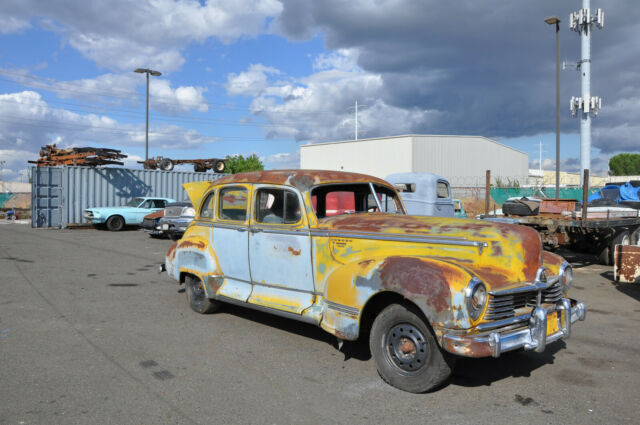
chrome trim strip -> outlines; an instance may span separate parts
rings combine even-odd
[[[311,317],[289,312],[268,307],[258,305],[241,301],[221,295],[216,295],[215,299],[219,301],[244,307],[272,314],[286,318],[304,322],[309,324],[318,325],[319,321]]]
[[[382,234],[376,233],[354,232],[343,231],[339,232],[315,229],[309,229],[289,230],[263,227],[261,226],[248,226],[245,224],[234,225],[208,222],[194,220],[191,225],[199,225],[216,228],[232,229],[236,230],[240,229],[244,230],[248,229],[254,233],[259,232],[278,234],[299,235],[303,235],[319,237],[335,237],[340,238],[363,239],[404,242],[466,246],[473,246],[481,249],[489,246],[486,242],[470,241],[464,238],[429,236],[428,237]]]
[[[308,228],[302,229],[291,229],[291,230],[276,228],[260,226],[250,226],[250,232],[255,233],[262,232],[260,233],[277,234],[297,236],[310,236]]]
[[[511,317],[506,319],[498,320],[488,323],[483,323],[476,326],[476,329],[480,332],[497,328],[508,326],[523,322],[527,322],[531,316],[530,312],[519,316]]]
[[[427,237],[418,237],[402,235],[395,235],[374,233],[354,232],[349,232],[343,231],[339,232],[311,229],[309,235],[319,237],[329,237],[353,239],[366,239],[390,241],[435,244],[470,246],[481,248],[489,246],[486,242],[470,241],[465,238],[448,238],[444,237],[440,238],[431,236]]]
[[[357,316],[359,315],[360,309],[344,305],[326,300],[324,300],[324,301],[328,308],[344,313]]]

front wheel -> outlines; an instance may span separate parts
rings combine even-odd
[[[392,304],[383,310],[375,319],[370,333],[370,349],[376,363],[378,372],[383,379],[391,385],[402,390],[414,393],[420,393],[425,392],[441,384],[450,376],[453,366],[453,356],[441,350],[424,320],[405,306],[398,304]]]
[[[106,222],[106,225],[109,231],[119,231],[123,229],[125,224],[125,222],[124,218],[120,216],[115,215],[110,217],[109,218]]]
[[[186,276],[185,285],[186,283],[186,294],[191,309],[200,314],[209,314],[217,311],[220,307],[220,302],[207,298],[204,290],[204,286],[201,280],[197,278],[189,276]]]

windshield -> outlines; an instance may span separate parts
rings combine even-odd
[[[133,198],[132,200],[125,204],[125,206],[132,207],[137,207],[142,203],[144,199],[142,198]]]
[[[355,184],[343,184],[318,186],[312,190],[311,195],[313,207],[316,215],[319,219],[343,214],[352,214],[368,212],[381,212],[393,214],[404,214],[404,210],[401,203],[395,191],[388,187],[376,184],[372,185],[376,193],[378,200],[377,202],[368,183],[359,183]],[[379,202],[381,210],[377,207]]]

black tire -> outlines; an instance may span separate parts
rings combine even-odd
[[[218,161],[216,161],[214,165],[214,172],[217,173],[222,173],[225,171],[226,167],[226,165],[224,161],[220,160]]]
[[[631,245],[640,245],[640,227],[636,227],[638,228],[633,229],[630,234],[630,241]]]
[[[503,204],[502,208],[504,215],[513,215],[524,216],[537,215],[539,211],[539,206],[533,210],[527,205],[523,203],[515,201],[508,201]]]
[[[186,276],[185,282],[186,288],[185,292],[186,292],[190,308],[194,311],[201,314],[209,314],[217,311],[220,307],[220,302],[206,298],[203,284],[200,279],[190,276]]]
[[[614,265],[615,247],[617,245],[630,245],[632,240],[628,230],[621,231],[613,237],[609,245],[604,247],[599,255],[598,259],[599,263],[609,266]]]
[[[169,238],[173,241],[177,241],[177,240],[181,239],[181,235],[179,235],[175,233],[171,232],[173,233],[168,233]]]
[[[160,163],[160,169],[165,171],[169,171],[173,170],[174,166],[174,164],[172,160],[168,158],[163,158]]]
[[[427,323],[417,314],[405,306],[398,304],[392,304],[384,309],[374,320],[370,334],[370,349],[377,366],[378,372],[384,381],[397,388],[408,392],[417,393],[425,392],[443,383],[451,374],[454,362],[454,357],[440,349]]]
[[[107,221],[106,222],[107,229],[111,231],[120,231],[124,228],[125,224],[125,221],[123,217],[118,215],[114,215],[114,216],[109,217]]]

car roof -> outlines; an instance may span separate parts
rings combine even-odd
[[[341,171],[292,169],[290,170],[277,170],[261,171],[233,174],[214,181],[213,184],[217,185],[233,183],[249,183],[270,184],[287,185],[295,187],[302,191],[307,191],[313,186],[330,183],[368,183],[370,182],[389,186],[389,183],[382,179],[370,175]]]

